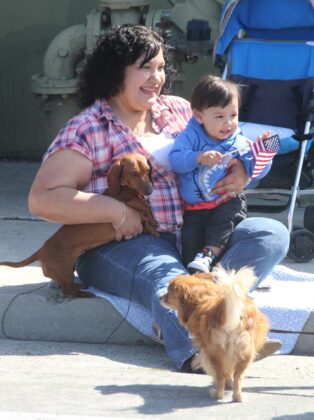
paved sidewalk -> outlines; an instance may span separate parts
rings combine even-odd
[[[19,269],[0,267],[0,314],[1,318],[0,341],[0,419],[45,419],[126,418],[187,418],[192,416],[196,419],[210,418],[257,419],[314,419],[314,358],[302,355],[274,356],[254,364],[249,371],[244,386],[249,402],[242,404],[230,404],[231,398],[230,393],[224,402],[217,403],[209,398],[207,389],[212,380],[204,375],[183,374],[174,371],[162,347],[145,337],[124,321],[108,341],[111,332],[123,321],[121,317],[110,304],[102,299],[64,299],[59,291],[45,287],[48,281],[43,277],[40,267],[35,265]],[[16,260],[21,259],[35,250],[57,229],[57,225],[39,221],[30,214],[27,208],[27,193],[38,167],[38,163],[0,162],[0,260],[9,259]],[[305,264],[298,264],[286,259],[283,264],[298,271],[314,273],[314,260]],[[314,349],[314,336],[301,336],[295,349],[301,354],[303,349]],[[305,328],[313,330],[314,320],[313,312]],[[302,223],[302,210],[296,213],[297,223]],[[285,218],[272,213],[271,217]]]
[[[17,416],[13,419],[48,419],[43,414],[55,415],[52,419],[68,419],[67,415],[74,415],[73,420],[79,420],[83,415],[92,420],[96,416],[103,419],[156,419],[199,420],[218,419],[247,420],[259,419],[312,420],[314,416],[314,358],[297,356],[274,356],[255,363],[251,367],[244,382],[244,393],[246,401],[242,403],[231,403],[231,392],[227,393],[225,400],[218,402],[209,398],[209,387],[211,380],[208,376],[187,374],[175,372],[161,348],[157,346],[139,346],[97,345],[76,343],[30,342],[22,342],[2,340],[0,344],[0,368],[1,372],[0,393],[0,419],[11,420],[2,412],[31,413],[30,417]]]

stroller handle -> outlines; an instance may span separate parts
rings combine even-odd
[[[314,120],[314,87],[309,101],[307,112],[307,121],[311,121],[310,122]]]

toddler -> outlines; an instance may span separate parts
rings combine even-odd
[[[241,160],[249,177],[251,177],[254,169],[254,159],[248,147],[249,140],[242,136],[238,127],[238,112],[240,100],[240,93],[238,85],[215,76],[208,75],[201,78],[194,90],[191,97],[191,104],[193,115],[186,128],[178,135],[170,152],[169,159],[172,168],[179,176],[179,187],[181,196],[184,202],[184,221],[182,229],[182,257],[185,265],[190,273],[199,272],[209,272],[223,251],[235,226],[247,216],[247,208],[246,199],[243,193],[239,194],[219,205],[217,201],[219,194],[212,195],[211,191],[216,183],[225,176],[231,159],[236,158]],[[259,178],[267,173],[271,164],[268,164]]]

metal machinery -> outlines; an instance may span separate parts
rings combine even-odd
[[[180,96],[184,78],[182,67],[183,61],[196,62],[199,56],[205,56],[211,53],[218,29],[221,10],[222,0],[168,0],[169,8],[158,9],[149,7],[149,1],[143,0],[99,0],[98,8],[88,13],[85,23],[66,28],[52,40],[45,54],[42,74],[32,75],[31,86],[32,92],[41,97],[47,120],[47,137],[50,141],[67,119],[80,111],[75,94],[79,67],[84,55],[93,49],[99,36],[111,26],[124,23],[143,24],[152,28],[162,36],[173,49],[177,73],[172,85],[172,92]]]

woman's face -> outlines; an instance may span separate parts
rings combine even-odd
[[[142,56],[133,64],[126,67],[125,71],[124,88],[115,98],[126,107],[133,111],[146,111],[150,109],[158,97],[165,82],[165,63],[162,49],[160,52],[142,67],[140,66],[145,56]]]

